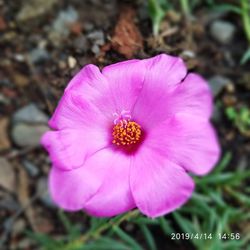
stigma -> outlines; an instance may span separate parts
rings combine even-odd
[[[117,145],[120,146],[127,146],[135,144],[140,141],[142,132],[141,130],[141,126],[137,123],[134,121],[129,120],[131,119],[123,119],[114,125],[113,130],[113,134],[112,132],[113,138],[112,143]]]

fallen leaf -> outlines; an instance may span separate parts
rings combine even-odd
[[[14,192],[15,190],[15,175],[14,170],[11,164],[5,158],[1,157],[0,158],[0,186],[4,188],[9,191]]]
[[[7,131],[9,122],[8,118],[4,117],[5,118],[0,119],[0,151],[9,149],[10,147],[10,140],[9,140]]]
[[[135,12],[133,8],[131,7],[127,7],[122,10],[122,11],[114,30],[114,34],[112,38],[111,37],[111,42],[112,48],[127,58],[132,58],[135,53],[140,49],[143,47],[143,41],[142,36],[139,30],[134,21],[135,16]]]

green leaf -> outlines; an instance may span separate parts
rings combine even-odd
[[[117,226],[113,226],[112,229],[122,240],[126,242],[132,246],[134,250],[143,250],[143,248],[129,235],[124,231]]]
[[[153,27],[153,33],[155,36],[158,35],[160,27],[160,25],[165,15],[165,13],[158,1],[159,0],[148,0],[148,11],[152,21]]]
[[[146,240],[150,250],[157,250],[156,244],[154,240],[154,238],[152,234],[148,228],[148,227],[144,225],[140,225],[140,228]]]
[[[114,240],[110,238],[103,237],[100,239],[83,246],[82,250],[130,250],[131,248],[125,244],[121,242]],[[73,249],[76,250],[80,250],[78,249]]]

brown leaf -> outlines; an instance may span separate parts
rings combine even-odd
[[[0,157],[0,186],[12,192],[16,191],[15,190],[15,175],[14,170],[11,164],[4,158]]]
[[[10,142],[9,140],[7,131],[9,122],[8,118],[3,118],[1,119],[0,120],[0,151],[3,150],[9,149],[10,147]]]
[[[31,201],[29,191],[29,180],[26,172],[21,167],[19,170],[19,174],[18,193],[18,199],[20,203],[24,209],[25,214],[32,228],[35,232],[39,232],[39,228],[36,221],[36,215],[34,210],[32,206],[29,206]]]
[[[134,21],[135,15],[135,10],[130,7],[125,7],[121,12],[121,14],[114,30],[114,34],[111,40],[111,42],[112,48],[127,58],[132,58],[135,53],[140,49],[143,47],[143,41],[142,36],[139,30]]]

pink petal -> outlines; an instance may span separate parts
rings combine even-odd
[[[48,151],[53,165],[57,166],[63,170],[68,170],[76,168],[83,166],[86,159],[97,151],[105,147],[109,144],[109,141],[106,134],[100,130],[96,129],[97,130],[89,129],[84,129],[83,131],[75,129],[65,129],[57,131],[49,131],[44,134],[41,140],[41,143],[46,149]]]
[[[175,114],[180,112],[183,113],[209,119],[211,115],[212,111],[212,94],[208,84],[202,77],[194,73],[190,73],[181,84],[179,84],[173,93],[168,99],[167,106],[171,108],[169,113]]]
[[[108,173],[102,185],[99,189],[97,193],[85,204],[84,209],[90,214],[94,216],[103,217],[107,217],[114,216],[132,209],[135,207],[135,204],[131,193],[129,184],[130,166],[131,160],[129,156],[116,152],[115,155],[115,159],[110,166]]]
[[[158,151],[162,155],[166,157],[171,161],[198,175],[203,175],[212,170],[219,158],[220,154],[220,149],[216,134],[212,126],[206,119],[202,119],[197,117],[184,114],[178,114],[167,120],[149,132],[145,141],[146,145]]]
[[[83,208],[85,203],[95,194],[101,186],[105,178],[108,173],[109,166],[113,161],[113,153],[107,149],[99,151],[87,159],[84,166],[73,170],[67,171],[63,171],[56,167],[52,167],[49,178],[49,189],[53,200],[57,204],[64,209],[72,211],[79,210]]]
[[[52,117],[49,122],[50,127],[54,129],[60,129],[71,128],[84,130],[82,129],[86,128],[96,128],[103,129],[110,126],[110,121],[105,115],[105,113],[102,113],[94,104],[89,101],[84,99],[81,93],[73,90],[69,90],[71,91],[65,92],[56,109]]]
[[[112,97],[114,101],[116,109],[114,112],[120,113],[122,110],[130,111],[134,105],[143,86],[144,77],[146,73],[145,60],[130,60],[118,63],[104,67],[102,71],[103,74],[106,78],[109,84],[109,90]]]
[[[171,95],[179,83],[183,80],[187,73],[186,67],[181,59],[177,57],[168,56],[168,55],[163,54],[152,58],[145,60],[147,71],[144,81],[144,85],[140,95],[136,103],[133,111],[133,115],[134,119],[142,123],[143,127],[146,129],[153,126],[158,123],[165,120],[169,115],[170,110],[171,112],[171,107],[176,104],[168,101],[169,96]]]
[[[143,148],[135,158],[131,166],[130,184],[132,193],[136,204],[140,211],[146,215],[153,218],[156,217],[161,216],[178,208],[184,204],[190,197],[194,188],[194,183],[189,175],[185,171],[183,168],[168,160],[156,152],[147,148]]]
[[[91,64],[84,66],[73,78],[69,83],[65,91],[74,90],[81,92],[85,90],[85,87],[89,86],[87,85],[94,87],[99,90],[100,89],[105,88],[106,83],[107,84],[106,80],[101,73],[98,67],[92,64]]]

